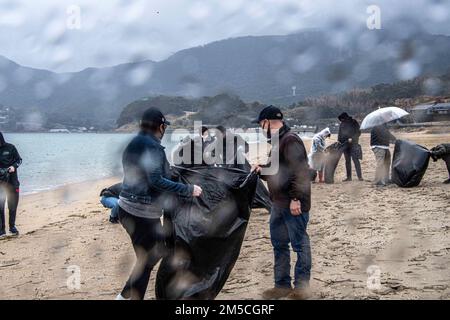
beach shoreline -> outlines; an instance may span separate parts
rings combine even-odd
[[[420,187],[404,190],[395,186],[374,189],[370,181],[346,183],[341,182],[344,177],[344,162],[341,158],[336,175],[336,185],[313,184],[313,204],[309,229],[313,255],[312,284],[313,299],[450,299],[450,272],[448,268],[450,261],[450,219],[450,186],[441,184],[447,176],[444,162],[431,162]],[[134,255],[128,236],[122,227],[108,223],[109,210],[101,207],[99,194],[102,189],[120,181],[119,176],[67,185],[56,189],[25,195],[21,198],[18,211],[18,227],[21,232],[19,237],[0,241],[0,299],[113,299],[121,289],[134,262]],[[252,213],[240,256],[227,282],[217,299],[260,299],[262,291],[272,286],[273,270],[273,256],[268,227],[269,216],[265,209],[255,209]],[[450,141],[450,134],[397,133],[399,138],[406,138],[430,148],[437,144]],[[361,137],[364,153],[362,167],[366,179],[372,179],[374,172],[374,158],[368,146],[368,134]],[[379,268],[381,287],[376,290],[367,288],[368,268]],[[72,288],[66,284],[74,266],[79,268],[81,279],[80,288]],[[157,272],[153,272],[146,299],[154,299],[154,279]],[[308,149],[309,141],[304,140]]]

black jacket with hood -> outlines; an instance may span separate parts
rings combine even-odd
[[[12,166],[16,169],[14,172],[9,174],[8,183],[12,184],[14,187],[18,188],[20,185],[18,178],[17,169],[22,164],[22,159],[19,154],[15,146],[6,142],[4,138],[2,133],[0,133],[0,169],[6,169]]]
[[[352,139],[352,143],[356,143],[355,144],[359,143],[359,138],[361,134],[360,127],[359,123],[354,119],[346,113],[344,111],[338,118],[341,122],[340,126],[339,127],[338,140],[340,143],[344,143],[348,142],[348,139]]]

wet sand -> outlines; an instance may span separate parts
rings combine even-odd
[[[340,182],[344,177],[344,162],[342,158],[336,174],[336,185],[313,184],[313,207],[311,211],[309,230],[313,255],[312,286],[314,299],[450,299],[450,186],[441,183],[448,176],[443,161],[432,162],[420,186],[412,189],[403,189],[393,186],[375,189],[370,181],[345,183]],[[112,299],[120,291],[134,262],[134,255],[127,235],[120,225],[113,225],[108,222],[109,211],[100,205],[98,193],[101,189],[114,183],[116,178],[67,186],[57,190],[24,196],[19,205],[18,226],[22,233],[19,238],[10,238],[0,242],[0,299]],[[258,209],[253,211],[240,256],[228,281],[218,299],[260,299],[262,291],[273,286],[273,257],[268,228],[269,217],[267,211]],[[396,136],[409,139],[428,147],[444,142],[450,142],[450,135],[407,133]],[[364,150],[363,170],[366,180],[373,180],[375,158],[368,147],[368,136],[364,135],[361,142]],[[367,287],[367,269],[380,271],[381,288],[371,290]],[[81,279],[80,289],[67,286],[71,266],[79,267]],[[147,292],[147,299],[154,299],[154,272]]]

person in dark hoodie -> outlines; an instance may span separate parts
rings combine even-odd
[[[275,287],[266,291],[262,294],[264,299],[279,299],[285,297],[298,300],[307,299],[310,295],[309,283],[311,275],[311,253],[310,242],[307,230],[311,205],[311,181],[307,153],[303,142],[284,122],[281,110],[273,106],[268,106],[261,111],[257,120],[272,146],[269,165],[264,166],[256,165],[251,169],[261,173],[261,178],[267,181],[271,199],[273,203],[270,220],[270,232],[271,240],[274,251],[274,277]],[[295,276],[292,284],[290,272],[290,253],[289,244],[291,244],[293,251],[297,253],[297,259],[295,267]],[[271,173],[262,171],[264,167],[275,168],[278,164],[278,169]]]
[[[137,258],[134,268],[121,293],[117,296],[116,300],[142,300],[146,292],[151,272],[154,267],[166,252],[165,242],[167,237],[160,220],[164,210],[170,203],[171,194],[188,198],[201,196],[202,190],[199,186],[180,183],[171,180],[172,176],[169,164],[161,141],[168,125],[170,124],[159,110],[155,108],[150,108],[144,112],[140,124],[140,133],[132,139],[124,151],[122,159],[124,176],[122,187],[119,198],[119,220],[129,235]]]
[[[359,138],[361,134],[360,127],[359,123],[345,112],[338,116],[338,118],[341,123],[339,127],[338,138],[339,142],[345,145],[343,152],[344,154],[346,170],[346,178],[344,182],[352,181],[352,174],[351,161],[353,160],[358,179],[363,182],[362,172],[361,169],[360,160],[362,157],[362,152],[361,148],[359,144]]]
[[[431,156],[434,162],[435,162],[440,159],[441,159],[445,162],[447,169],[449,178],[442,183],[446,184],[450,184],[450,143],[445,143],[447,144],[441,144],[434,147],[430,150]]]
[[[389,149],[389,145],[395,142],[396,137],[391,134],[387,127],[387,124],[383,124],[372,128],[371,132],[370,143],[371,148],[375,156],[376,160],[376,170],[374,184],[377,186],[386,186],[390,180],[389,175],[391,163],[391,154]]]
[[[22,159],[14,145],[6,142],[2,133],[0,131],[0,169],[1,173],[0,184],[0,239],[6,236],[5,206],[6,202],[8,203],[9,213],[9,230],[11,234],[17,236],[19,232],[16,227],[16,216],[19,199],[19,189],[20,185],[17,172],[18,167],[22,164]]]

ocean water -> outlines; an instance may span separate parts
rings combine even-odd
[[[90,134],[36,133],[4,133],[6,141],[14,144],[18,150],[23,160],[23,164],[18,170],[22,193],[32,193],[51,189],[68,184],[121,175],[121,153],[132,136],[128,134]]]
[[[62,133],[4,133],[7,142],[14,143],[24,161],[18,171],[22,193],[32,193],[56,188],[68,184],[94,180],[122,175],[122,166],[121,162],[122,152],[134,134],[120,134],[72,133],[68,134]],[[180,133],[172,133],[165,136],[162,143],[166,148],[166,154],[171,160],[171,153],[174,148],[186,134]],[[255,143],[260,137],[253,133],[244,133],[242,137],[250,143]]]

